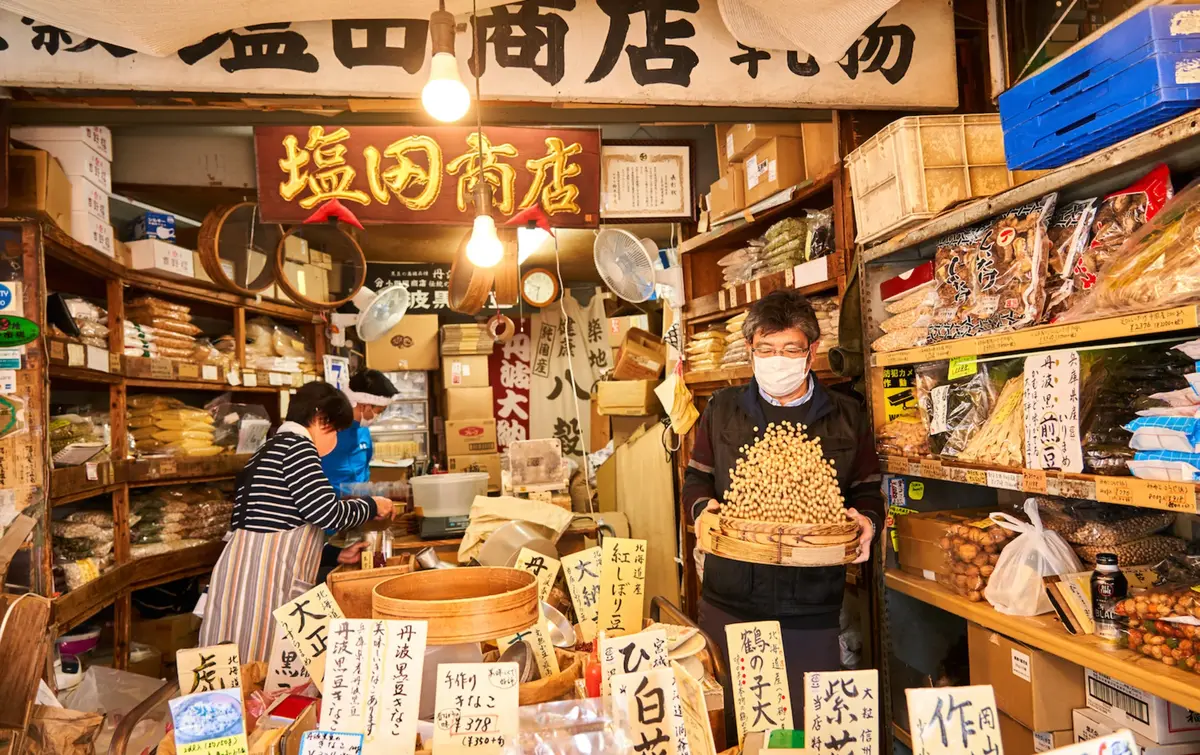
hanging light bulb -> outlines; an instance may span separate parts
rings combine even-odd
[[[490,212],[491,206],[491,192],[486,182],[480,179],[475,189],[475,199],[476,215],[471,236],[466,247],[467,258],[475,267],[486,268],[496,267],[504,256],[503,246],[498,236],[495,222]]]
[[[470,94],[461,78],[454,52],[455,29],[453,15],[445,11],[443,2],[439,2],[439,9],[431,15],[429,28],[433,54],[431,62],[429,79],[422,90],[422,106],[431,117],[443,122],[459,121],[467,112],[470,105]]]

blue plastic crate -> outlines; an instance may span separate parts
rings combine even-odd
[[[1200,33],[1191,33],[1192,24],[1178,23],[1200,9],[1200,5],[1154,7],[1139,13],[1075,53],[1001,95],[999,101],[1008,164],[1011,169],[1036,169],[1057,167],[1158,124],[1200,105],[1200,74],[1187,69],[1190,64],[1200,65]],[[1186,72],[1185,81],[1177,81],[1178,66]]]

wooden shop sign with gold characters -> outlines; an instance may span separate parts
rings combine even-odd
[[[497,225],[518,212],[540,205],[554,227],[595,228],[599,222],[600,168],[600,132],[594,129],[484,128],[480,137],[474,128],[461,127],[319,126],[255,128],[257,172],[262,220],[273,223],[300,223],[325,201],[338,199],[364,223],[470,224],[474,218],[473,189],[481,178],[492,187]]]

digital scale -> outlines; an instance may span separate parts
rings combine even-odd
[[[463,515],[443,517],[423,517],[420,522],[419,537],[424,540],[445,539],[460,536],[464,534],[470,521],[468,513]]]

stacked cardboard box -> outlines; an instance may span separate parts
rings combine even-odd
[[[56,158],[68,180],[71,194],[69,223],[56,220],[73,238],[110,256],[115,256],[114,233],[109,221],[109,197],[111,190],[112,135],[108,128],[94,126],[73,127],[20,127],[12,129],[11,138],[43,150]]]
[[[1133,732],[1143,755],[1195,755],[1200,752],[1200,715],[1155,695],[1090,669],[1085,673],[1086,693],[1086,709],[1075,711],[1074,726],[1076,741],[1083,741],[1105,735],[1119,729],[1128,729]]]
[[[968,639],[971,685],[992,685],[997,707],[1001,713],[1001,732],[1005,752],[1020,755],[1063,746],[1072,740],[1073,711],[1085,702],[1084,671],[1082,667],[1038,649],[1030,647],[975,624],[968,624]]]
[[[447,469],[452,472],[483,471],[489,473],[489,491],[499,491],[501,487],[501,468],[493,399],[488,363],[493,343],[490,337],[481,340],[471,326],[446,325],[442,330],[442,385],[445,390],[444,405]]]
[[[620,342],[611,379],[599,382],[591,397],[592,407],[591,450],[598,450],[612,440],[615,448],[623,444],[638,427],[658,421],[661,406],[654,392],[666,364],[667,352],[665,342],[639,327],[626,327]]]
[[[837,163],[835,132],[831,121],[797,124],[742,124],[718,126],[716,130],[718,162],[722,177],[712,185],[708,198],[708,207],[711,219],[716,220],[742,210],[794,185],[819,177]]]

